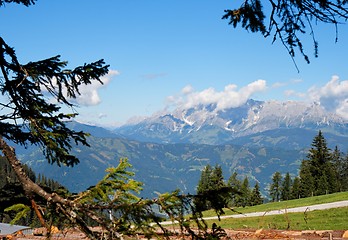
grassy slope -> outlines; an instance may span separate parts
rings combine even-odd
[[[301,230],[311,229],[314,230],[348,230],[348,207],[342,208],[318,211],[313,211],[302,213],[294,213],[272,216],[254,217],[238,219],[228,218],[230,219],[223,219],[219,222],[218,220],[212,221],[207,221],[210,226],[214,222],[224,228],[236,229],[247,228],[257,229],[262,228],[282,229]],[[281,202],[269,203],[257,206],[235,209],[236,211],[244,213],[253,212],[264,212],[272,210],[284,209],[288,208],[326,203],[347,200],[348,198],[348,192],[339,193],[302,199],[299,199]],[[213,211],[207,211],[203,216],[213,216],[215,215]],[[226,210],[226,215],[235,214],[237,213]]]

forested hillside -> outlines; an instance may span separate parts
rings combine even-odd
[[[143,196],[156,196],[156,192],[165,192],[179,189],[184,192],[193,193],[198,182],[201,170],[208,164],[213,166],[217,164],[221,165],[225,177],[236,171],[242,176],[248,176],[253,185],[256,180],[260,182],[261,190],[265,192],[267,185],[270,181],[270,177],[275,170],[288,171],[297,174],[301,159],[305,157],[305,151],[260,147],[247,147],[231,145],[222,145],[218,146],[193,144],[165,144],[145,143],[116,138],[101,138],[91,137],[87,139],[92,147],[74,147],[73,152],[82,160],[77,167],[70,167],[62,166],[58,168],[44,162],[42,154],[39,149],[32,148],[25,154],[18,150],[20,158],[29,165],[37,172],[44,173],[60,182],[74,192],[83,190],[94,184],[104,176],[104,170],[108,167],[117,165],[120,158],[127,157],[134,167],[136,179],[144,183]]]
[[[17,212],[15,211],[5,211],[5,209],[12,206],[16,204],[23,204],[27,206],[31,206],[32,204],[29,199],[25,196],[23,188],[17,178],[13,170],[9,165],[7,160],[4,159],[4,157],[0,156],[0,222],[10,222],[15,216]],[[41,174],[36,175],[32,169],[24,165],[25,171],[30,179],[38,184],[45,189],[50,192],[55,191],[61,192],[65,192],[66,190],[62,185],[55,181]],[[26,214],[27,216],[21,219],[16,223],[21,225],[30,226],[40,226],[40,222],[34,212],[34,209],[30,209],[30,212]],[[42,203],[42,199],[38,198],[34,198],[38,203]]]

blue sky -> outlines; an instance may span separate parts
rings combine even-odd
[[[322,25],[316,27],[315,31],[319,44],[319,58],[313,58],[313,46],[307,34],[305,41],[305,49],[312,60],[308,66],[299,54],[296,59],[300,72],[298,72],[284,47],[278,42],[272,44],[270,39],[265,39],[258,34],[249,33],[243,29],[230,27],[227,21],[221,19],[225,9],[235,8],[241,1],[176,0],[172,1],[154,0],[150,1],[138,0],[121,1],[117,0],[63,0],[57,1],[39,0],[35,5],[28,8],[11,4],[0,8],[1,35],[16,51],[21,63],[39,60],[60,54],[62,59],[69,61],[69,68],[103,58],[110,67],[110,74],[105,78],[103,86],[96,84],[82,90],[83,95],[78,99],[80,116],[78,120],[88,123],[111,126],[123,123],[135,116],[148,116],[169,106],[173,107],[183,104],[190,105],[200,102],[218,102],[222,108],[240,105],[249,98],[260,100],[281,100],[317,101],[330,110],[348,118],[348,70],[346,58],[348,47],[348,27],[344,25],[339,26],[339,41],[335,43],[335,27]]]

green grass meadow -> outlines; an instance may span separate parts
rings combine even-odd
[[[221,219],[221,221],[215,220],[211,220],[207,221],[208,225],[211,226],[213,222],[225,229],[261,229],[259,228],[270,229],[307,230],[348,230],[348,207],[343,207],[334,209],[309,211],[300,213],[288,213],[280,215],[254,217]],[[260,212],[266,212],[272,210],[277,210],[310,205],[313,205],[338,201],[348,200],[348,192],[339,193],[294,200],[271,203],[264,204],[257,206],[241,208],[237,208],[234,210],[241,213]],[[205,217],[217,215],[212,211],[208,211],[204,213]],[[239,214],[230,210],[226,210],[224,215]]]

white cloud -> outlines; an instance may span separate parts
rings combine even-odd
[[[348,101],[347,99],[342,102],[341,103],[336,110],[336,113],[346,119],[348,119]]]
[[[83,85],[79,88],[81,95],[77,96],[75,100],[79,105],[90,106],[96,105],[100,103],[101,101],[98,91],[102,88],[107,86],[111,81],[114,76],[119,75],[119,72],[116,70],[110,70],[107,75],[106,75],[101,78],[102,84],[96,81],[92,82],[92,84],[87,85]]]
[[[191,85],[185,86],[179,95],[175,96],[171,96],[167,98],[168,106],[189,108],[197,106],[201,104],[205,105],[212,104],[216,104],[216,110],[221,110],[238,107],[244,104],[255,94],[268,89],[265,80],[258,80],[240,88],[234,84],[227,85],[221,92],[213,88],[208,88],[201,91],[195,91]],[[295,97],[307,101],[320,103],[319,104],[328,111],[335,113],[347,119],[348,119],[348,80],[340,80],[338,76],[333,76],[327,83],[320,87],[314,86],[305,91],[301,92],[289,89],[284,91],[284,95],[287,97]],[[297,84],[303,82],[302,80],[298,79],[288,81],[287,83],[280,83],[280,82],[273,84],[269,90],[276,90],[277,87],[281,87],[292,84]]]
[[[311,100],[318,102],[327,110],[331,112],[334,112],[348,119],[348,80],[340,81],[339,77],[335,75],[331,79],[328,83],[321,87],[312,87],[308,90],[308,94]]]
[[[255,93],[263,91],[267,88],[265,80],[257,80],[238,90],[238,86],[234,84],[226,85],[223,91],[217,91],[213,88],[209,88],[199,92],[195,92],[193,88],[190,85],[183,88],[181,92],[183,94],[180,96],[171,96],[167,98],[168,101],[177,105],[181,105],[186,108],[193,107],[202,104],[206,105],[211,104],[216,104],[217,107],[216,110],[221,110],[229,108],[234,108],[240,106],[245,103]]]
[[[191,91],[192,93],[194,89],[193,88],[191,85],[188,85],[184,87],[181,92],[186,95],[191,93]]]

